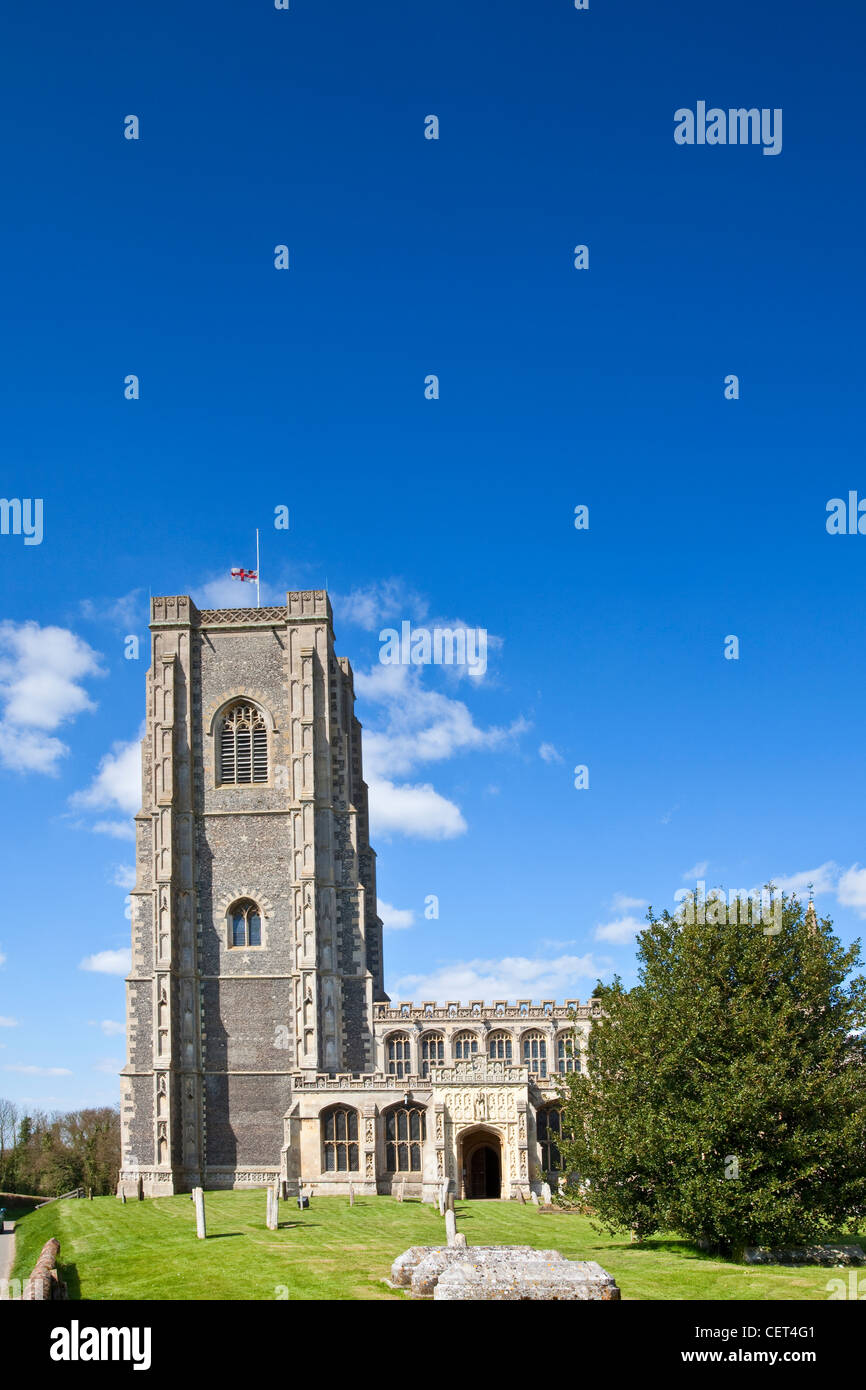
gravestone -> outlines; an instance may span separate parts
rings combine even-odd
[[[537,1251],[528,1259],[524,1256],[505,1258],[486,1264],[478,1260],[474,1249],[465,1256],[448,1264],[439,1277],[433,1290],[434,1301],[620,1301],[620,1291],[612,1276],[595,1262],[540,1259]]]
[[[196,1230],[197,1238],[202,1239],[206,1239],[206,1223],[203,1188],[196,1186],[193,1190],[193,1198],[195,1207],[196,1223]]]
[[[266,1224],[268,1229],[273,1230],[277,1230],[279,1226],[279,1214],[278,1195],[276,1187],[267,1187],[267,1203]]]
[[[352,1207],[354,1206],[355,1196],[354,1191],[354,1187],[352,1183],[350,1183],[348,1197],[349,1195],[349,1206]]]
[[[551,1189],[549,1183],[545,1182],[542,1185],[541,1196],[541,1200],[544,1205],[549,1206],[551,1203],[552,1198]]]
[[[452,1246],[455,1244],[457,1232],[456,1227],[456,1217],[454,1211],[450,1209],[445,1212],[445,1219],[446,1237],[448,1246]]]

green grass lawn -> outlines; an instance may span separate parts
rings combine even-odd
[[[303,1213],[291,1202],[281,1203],[279,1231],[265,1228],[265,1191],[206,1193],[208,1240],[196,1239],[193,1202],[182,1196],[121,1204],[114,1197],[59,1202],[26,1215],[16,1228],[16,1278],[27,1277],[45,1240],[56,1235],[61,1243],[61,1264],[73,1298],[92,1300],[268,1300],[281,1297],[304,1300],[400,1300],[406,1296],[383,1285],[393,1259],[411,1245],[444,1243],[444,1223],[435,1207],[383,1197],[358,1197],[352,1209],[345,1198],[316,1197]],[[457,1202],[457,1223],[471,1245],[515,1243],[560,1250],[566,1257],[596,1260],[616,1278],[625,1300],[827,1300],[827,1279],[839,1277],[840,1271],[818,1268],[746,1267],[709,1257],[679,1238],[656,1238],[641,1244],[597,1234],[586,1217],[563,1214],[541,1214],[536,1207],[506,1202]]]

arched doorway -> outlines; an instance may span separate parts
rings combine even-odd
[[[462,1171],[464,1196],[469,1199],[500,1199],[502,1189],[501,1138],[492,1130],[478,1130],[465,1136],[462,1146]]]

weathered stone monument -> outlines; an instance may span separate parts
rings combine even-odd
[[[454,1211],[450,1209],[445,1212],[445,1220],[446,1238],[448,1246],[454,1246],[457,1234],[456,1221],[456,1217]]]
[[[412,1247],[393,1262],[390,1280],[395,1287],[408,1289],[412,1298],[433,1298],[439,1301],[618,1301],[621,1295],[613,1277],[595,1262],[569,1261],[556,1250],[537,1250],[529,1246],[508,1246],[468,1247],[464,1246]]]
[[[195,1207],[196,1225],[196,1234],[199,1239],[205,1239],[207,1234],[206,1229],[206,1223],[203,1188],[196,1186],[193,1190],[193,1198]]]

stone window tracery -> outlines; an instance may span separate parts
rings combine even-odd
[[[268,782],[268,738],[266,722],[260,710],[250,703],[239,701],[229,707],[223,715],[220,734],[220,785],[233,785],[262,784]]]
[[[573,1072],[579,1072],[581,1068],[579,1053],[574,1037],[570,1034],[561,1034],[557,1039],[557,1068],[560,1074],[567,1074]]]
[[[391,1173],[422,1172],[422,1146],[426,1136],[426,1112],[412,1103],[405,1103],[388,1111],[385,1116],[386,1170]]]
[[[547,1076],[547,1040],[541,1032],[535,1031],[523,1035],[523,1059],[531,1074],[543,1078]]]
[[[513,1043],[511,1035],[502,1031],[491,1033],[488,1040],[489,1057],[493,1060],[501,1061],[511,1064],[513,1056]]]
[[[421,1076],[429,1076],[431,1066],[444,1066],[444,1038],[441,1033],[423,1033],[421,1045]]]
[[[541,1168],[544,1173],[554,1173],[560,1171],[561,1163],[558,1141],[561,1135],[561,1109],[557,1106],[548,1106],[537,1111],[536,1128],[541,1155]]]
[[[229,927],[229,947],[234,948],[260,947],[262,943],[262,921],[260,909],[256,903],[249,899],[241,899],[230,908],[228,913]]]
[[[476,1034],[465,1031],[457,1034],[454,1039],[454,1056],[456,1060],[468,1060],[478,1053],[478,1038]]]
[[[324,1113],[322,1120],[323,1158],[323,1170],[330,1172],[358,1172],[358,1115],[356,1110],[343,1106],[338,1106]]]
[[[410,1043],[408,1036],[404,1033],[396,1033],[390,1035],[386,1041],[387,1074],[401,1078],[410,1075],[411,1066]]]

